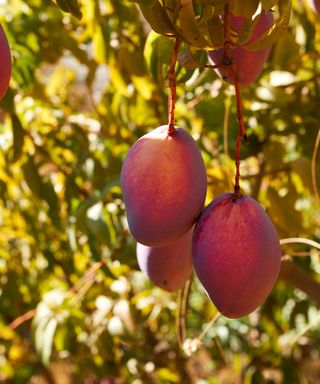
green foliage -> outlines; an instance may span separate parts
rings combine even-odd
[[[199,2],[184,0],[167,0],[163,1],[157,0],[144,2],[137,0],[140,9],[145,18],[155,32],[168,36],[175,36],[188,44],[194,49],[205,49],[207,50],[220,47],[224,41],[220,38],[223,36],[223,25],[219,16],[223,13],[224,7],[227,2],[226,0],[215,0]],[[278,16],[273,27],[265,32],[262,36],[249,46],[249,49],[256,50],[264,48],[276,42],[280,37],[284,35],[288,27],[291,8],[291,0],[280,0],[271,2],[261,2],[262,9],[268,10],[277,5],[277,12]],[[260,1],[258,0],[252,0],[244,2],[237,0],[229,0],[230,11],[235,15],[241,16],[250,21],[257,11]],[[234,43],[241,44],[241,36],[234,36]],[[252,32],[253,23],[249,25],[247,33]]]
[[[174,35],[184,38],[182,55],[188,53],[189,67],[181,60],[178,69],[176,121],[194,136],[206,162],[209,187],[207,202],[222,192],[232,190],[234,177],[234,154],[238,127],[233,87],[219,79],[207,65],[205,49],[221,46],[223,27],[219,16],[226,0],[182,2],[186,6],[178,7],[178,1],[83,0],[79,1],[12,0],[1,2],[0,19],[9,39],[13,60],[13,75],[9,91],[0,104],[0,383],[62,382],[97,383],[113,378],[119,383],[314,383],[319,371],[319,303],[307,289],[318,288],[320,267],[319,250],[306,244],[283,244],[283,255],[307,255],[293,262],[311,281],[305,290],[281,278],[263,306],[250,316],[235,320],[219,318],[204,336],[200,346],[194,341],[216,313],[196,279],[192,283],[186,316],[188,355],[178,346],[175,317],[179,302],[176,293],[168,293],[153,286],[139,271],[135,255],[135,243],[128,233],[119,180],[122,162],[130,146],[147,131],[167,122],[168,70]],[[241,91],[249,141],[241,150],[242,190],[264,204],[281,238],[304,237],[320,242],[319,203],[315,197],[314,172],[319,185],[319,156],[313,156],[319,129],[320,18],[299,1],[290,1],[261,1],[263,9],[274,7],[277,25],[251,49],[259,49],[266,44],[274,43],[270,59],[257,83]],[[234,1],[233,9],[250,19],[257,7],[257,1]],[[235,41],[245,41],[246,36],[234,36]],[[289,33],[285,34],[290,13]],[[146,18],[157,33],[152,32]]]

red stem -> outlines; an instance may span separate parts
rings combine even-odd
[[[238,122],[239,128],[236,145],[235,157],[236,171],[235,179],[234,196],[234,201],[241,197],[240,184],[240,156],[241,142],[243,137],[247,143],[247,138],[246,131],[243,114],[242,101],[240,87],[239,78],[236,67],[233,62],[230,66],[230,71],[232,75],[234,82],[236,95],[237,115]]]
[[[233,80],[235,88],[236,96],[237,115],[239,130],[236,143],[235,158],[236,170],[234,192],[234,201],[241,197],[240,182],[240,152],[242,137],[247,141],[246,131],[244,121],[242,105],[242,100],[241,95],[239,78],[238,74],[237,69],[233,61],[232,54],[231,27],[231,14],[229,4],[226,4],[224,11],[224,35],[225,39],[224,48],[224,56],[222,64],[227,65],[230,70]]]
[[[175,109],[176,87],[176,83],[175,68],[177,62],[179,49],[180,45],[180,41],[177,37],[175,40],[174,50],[171,65],[169,70],[168,73],[170,85],[169,106],[168,121],[169,119],[168,128],[168,135],[172,135],[176,132],[175,125],[175,119],[174,115]]]

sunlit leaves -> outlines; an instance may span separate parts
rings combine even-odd
[[[247,50],[259,50],[271,45],[277,41],[283,36],[284,36],[288,28],[291,12],[291,0],[280,0],[278,5],[279,9],[279,18],[270,30],[266,32],[253,42],[247,45]]]
[[[61,9],[52,1],[45,2],[13,0],[0,7],[0,16],[9,34],[13,55],[13,76],[9,93],[1,103],[0,122],[0,381],[30,382],[36,379],[44,362],[49,372],[65,369],[74,373],[73,382],[95,383],[114,376],[119,382],[168,382],[209,381],[263,380],[272,373],[291,384],[301,373],[301,367],[318,360],[316,329],[297,342],[292,350],[282,351],[281,342],[294,336],[313,319],[315,307],[304,293],[281,280],[264,306],[251,316],[231,323],[222,318],[209,331],[200,349],[190,357],[182,356],[177,344],[175,325],[177,297],[154,287],[137,269],[134,240],[129,236],[119,182],[119,174],[124,156],[134,141],[146,132],[167,121],[168,70],[172,55],[173,35],[186,34],[177,68],[176,122],[192,133],[203,153],[207,167],[210,198],[233,187],[234,175],[234,153],[237,122],[233,88],[217,77],[212,69],[204,68],[207,46],[220,46],[223,42],[223,25],[221,17],[226,0],[184,2],[173,0],[102,0],[80,0],[72,15],[70,8]],[[284,34],[289,14],[288,1],[264,0],[259,3],[265,9],[273,8],[277,25],[254,48],[275,42],[269,61],[255,84],[241,91],[249,140],[241,149],[242,190],[248,194],[254,194],[267,210],[282,236],[306,236],[318,241],[320,218],[314,196],[311,175],[311,157],[320,121],[318,73],[320,69],[318,27],[297,1],[293,2],[292,24],[288,34]],[[186,317],[188,338],[197,337],[215,313],[196,281],[192,286]],[[283,253],[305,255],[294,261],[312,276],[319,272],[319,253],[302,244],[283,247]],[[233,31],[232,40],[241,44],[247,42],[252,26],[250,21],[258,8],[255,1],[231,1],[233,12],[248,17],[239,35]],[[37,312],[31,327],[27,320],[14,330],[8,327],[14,319],[35,308]]]
[[[144,16],[154,31],[160,34],[168,36],[174,36],[186,42],[194,49],[210,49],[221,46],[223,35],[223,25],[221,21],[221,16],[224,12],[225,1],[209,1],[205,2],[169,0],[164,1],[162,5],[161,1],[156,0],[151,2],[137,1]],[[280,16],[276,21],[273,27],[253,43],[250,44],[248,49],[256,50],[264,48],[271,45],[286,33],[290,16],[291,6],[291,0],[278,0],[261,2],[261,9],[268,10],[276,6],[279,11]],[[259,8],[260,1],[256,0],[251,0],[244,3],[236,0],[231,0],[229,4],[231,12],[235,15],[244,17],[247,21],[251,21]],[[239,41],[244,40],[240,38]]]
[[[244,2],[242,2],[231,0],[230,3],[230,8],[232,12],[234,14],[242,16],[246,18],[251,18],[252,14],[253,16],[257,10],[260,1],[258,0],[252,0]]]

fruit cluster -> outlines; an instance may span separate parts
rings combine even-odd
[[[222,19],[225,34],[223,47],[208,52],[209,59],[219,74],[235,86],[236,91],[239,127],[236,150],[236,173],[234,193],[225,193],[219,196],[204,209],[207,187],[206,168],[199,149],[191,135],[180,127],[174,126],[174,103],[175,89],[174,68],[179,46],[177,38],[169,77],[171,81],[171,98],[169,98],[169,124],[158,128],[140,138],[131,148],[124,162],[121,173],[121,183],[130,232],[137,242],[137,253],[138,263],[142,271],[158,286],[169,291],[180,289],[190,277],[193,268],[211,300],[222,314],[231,318],[245,316],[254,310],[264,301],[276,282],[280,269],[281,258],[280,245],[277,233],[270,219],[260,205],[253,199],[241,194],[239,185],[240,173],[240,149],[241,139],[246,137],[242,113],[240,86],[249,85],[257,79],[270,52],[269,46],[256,51],[247,50],[247,44],[253,44],[273,26],[273,17],[271,11],[262,11],[256,19],[247,43],[240,46],[234,46],[231,42],[231,31],[241,34],[245,21],[244,17],[233,16],[227,3]]]
[[[164,289],[171,291],[181,288],[190,276],[193,266],[198,277],[212,301],[223,315],[232,318],[246,315],[258,307],[270,292],[278,276],[281,258],[279,240],[275,229],[270,219],[258,203],[248,196],[236,196],[232,193],[225,193],[219,196],[203,210],[207,187],[206,169],[200,151],[191,135],[181,128],[175,127],[171,133],[168,126],[162,126],[140,138],[131,148],[123,164],[121,175],[121,183],[130,232],[137,241],[137,257],[140,268],[155,284]]]

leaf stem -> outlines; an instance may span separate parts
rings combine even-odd
[[[173,53],[172,60],[168,73],[170,85],[169,104],[168,121],[169,119],[168,128],[168,136],[172,136],[176,130],[175,127],[175,115],[174,117],[175,109],[176,87],[176,82],[175,67],[177,62],[179,49],[180,47],[180,39],[176,38],[175,41],[174,49]]]

